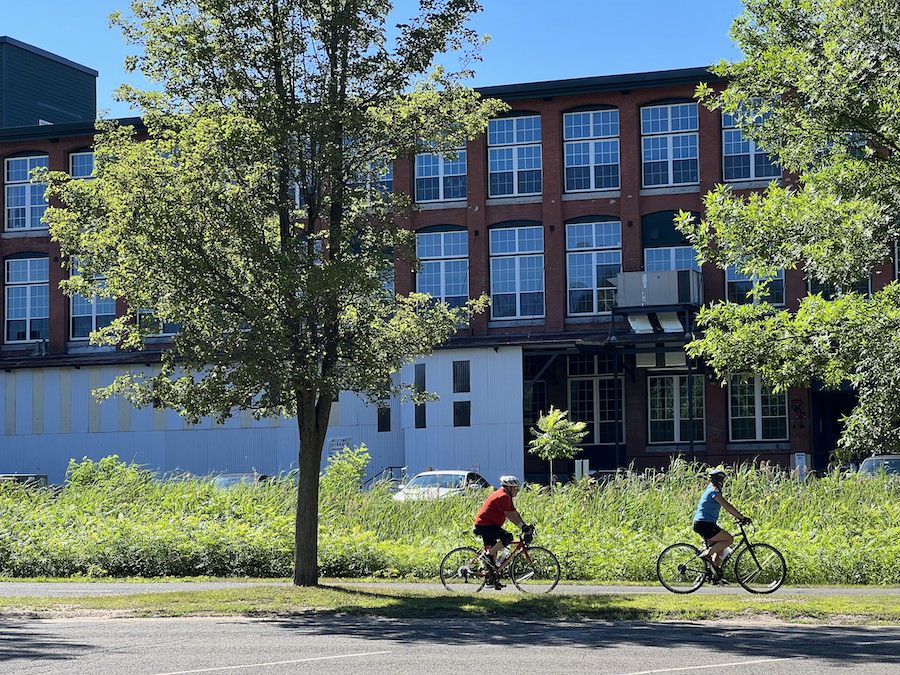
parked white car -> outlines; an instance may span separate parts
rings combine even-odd
[[[469,471],[455,470],[442,470],[438,471],[428,471],[417,474],[394,495],[393,499],[400,501],[442,498],[454,494],[461,494],[468,489],[480,490],[493,488],[490,483],[477,473]]]

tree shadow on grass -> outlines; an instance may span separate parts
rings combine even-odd
[[[490,644],[512,647],[555,646],[607,649],[625,646],[663,648],[691,646],[747,658],[816,658],[842,665],[879,663],[900,666],[900,629],[875,627],[767,624],[739,625],[727,622],[720,623],[680,621],[654,622],[655,610],[638,607],[623,607],[617,596],[594,596],[590,599],[589,618],[579,618],[578,610],[568,612],[568,619],[556,618],[583,604],[574,604],[571,596],[521,596],[505,599],[485,594],[433,596],[392,595],[359,589],[333,588],[351,595],[346,605],[337,607],[335,615],[299,616],[272,620],[283,629],[304,633],[326,634],[402,643],[472,646]],[[352,603],[352,596],[365,596],[368,600],[387,604],[372,610]]]
[[[8,664],[13,661],[44,662],[60,661],[75,658],[88,651],[95,648],[95,645],[69,641],[61,642],[57,634],[49,630],[44,631],[32,621],[18,620],[4,617],[0,626],[0,664]]]

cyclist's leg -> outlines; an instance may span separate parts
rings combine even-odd
[[[722,555],[726,548],[730,546],[734,540],[732,535],[727,531],[723,529],[711,538],[706,541],[710,549],[710,560],[717,569],[720,569],[722,565]]]
[[[479,525],[475,527],[475,533],[482,537],[484,545],[484,549],[488,556],[490,564],[495,564],[497,552],[503,547],[499,540],[502,530],[499,526],[493,525]]]
[[[716,523],[705,521],[695,521],[693,524],[693,530],[704,539],[709,550],[708,558],[717,570],[721,567],[721,556],[724,551],[733,541],[732,535],[728,532],[719,527]]]

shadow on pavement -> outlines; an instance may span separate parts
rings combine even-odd
[[[422,609],[421,599],[381,595],[393,604],[394,618],[390,617],[391,609],[380,608],[378,613],[386,616],[359,616],[359,608],[347,605],[347,614],[309,616],[272,619],[272,624],[297,633],[325,634],[403,643],[430,643],[481,646],[488,644],[515,647],[577,647],[601,649],[625,646],[662,648],[690,646],[716,650],[733,657],[764,658],[818,658],[845,666],[876,663],[900,666],[900,629],[888,627],[842,627],[815,625],[749,624],[677,621],[650,622],[648,612],[638,609],[625,613],[624,621],[539,619],[541,607],[565,602],[564,598],[538,597],[511,607],[485,596],[448,596],[442,599],[429,598],[434,603],[425,618],[406,618]],[[455,611],[457,617],[462,604],[491,613],[490,618],[451,618],[445,615]],[[516,616],[500,618],[507,609]],[[528,617],[529,605],[538,611]],[[617,606],[615,611],[621,617],[623,607]],[[366,595],[379,595],[363,591],[353,591]]]
[[[95,645],[72,642],[59,643],[58,634],[50,631],[43,632],[33,620],[21,621],[4,617],[3,622],[0,626],[0,664],[7,663],[13,660],[42,661],[61,661],[76,657],[89,650],[94,649]]]

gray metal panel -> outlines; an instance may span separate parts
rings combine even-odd
[[[61,378],[59,369],[52,368],[44,369],[43,382],[44,395],[43,400],[43,434],[56,434],[60,432],[60,394]]]
[[[71,433],[88,433],[88,415],[90,399],[89,392],[90,391],[88,369],[76,369],[70,369],[71,377]]]
[[[32,371],[20,370],[16,374],[15,385],[16,407],[15,423],[16,435],[28,435],[32,434],[33,386]]]

